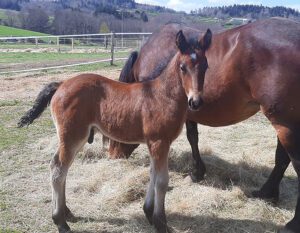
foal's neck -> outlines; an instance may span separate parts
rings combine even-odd
[[[165,69],[155,80],[158,83],[159,87],[159,91],[163,94],[173,99],[183,98],[187,98],[185,94],[185,91],[182,85],[181,77],[180,77],[179,73],[180,71],[178,67],[179,67],[177,60],[178,54],[176,54],[173,59],[169,62],[168,66]]]

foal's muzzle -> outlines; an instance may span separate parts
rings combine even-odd
[[[191,110],[196,111],[197,109],[198,111],[201,106],[202,106],[203,102],[203,100],[200,96],[199,98],[195,99],[192,98],[188,99],[188,105],[190,109]]]

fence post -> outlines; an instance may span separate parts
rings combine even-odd
[[[38,38],[35,38],[35,43],[37,49],[38,46]]]
[[[72,47],[72,51],[74,48],[74,38],[71,39]]]
[[[104,37],[105,41],[105,49],[109,48],[108,47],[108,41],[107,36]]]
[[[60,39],[61,38],[57,37],[57,49],[59,53],[60,51]]]
[[[114,61],[114,53],[115,39],[115,35],[112,31],[111,34],[111,59],[110,64],[113,65]]]

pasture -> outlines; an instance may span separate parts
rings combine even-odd
[[[0,25],[0,37],[4,37],[9,36],[7,37],[16,36],[45,36],[48,34],[36,32],[28,30],[11,27],[6,26],[2,25]],[[0,18],[4,18],[3,11],[0,11]]]
[[[248,197],[251,191],[260,188],[269,174],[274,164],[274,156],[276,145],[275,131],[261,113],[245,121],[229,127],[212,128],[204,126],[199,127],[201,152],[208,171],[205,180],[196,184],[191,182],[188,173],[191,166],[191,150],[185,135],[185,128],[173,144],[169,157],[170,183],[166,198],[166,212],[169,225],[174,232],[192,233],[196,232],[209,233],[244,233],[248,232],[271,233],[292,218],[296,202],[297,192],[297,179],[290,165],[281,184],[280,202],[276,205]],[[24,74],[0,76],[0,222],[0,232],[12,233],[27,232],[57,232],[51,218],[51,191],[49,179],[49,162],[57,148],[57,138],[49,109],[29,128],[16,129],[16,124],[22,114],[32,106],[32,102],[43,86],[52,81],[64,80],[84,71],[77,68],[47,73]],[[76,158],[69,172],[66,191],[68,205],[77,218],[75,223],[70,223],[73,232],[129,232],[154,232],[154,228],[149,225],[143,213],[142,206],[149,178],[149,159],[148,150],[145,145],[140,146],[128,160],[109,160],[101,144],[101,136],[97,135],[92,145],[86,145],[81,153]],[[101,65],[93,65],[93,72],[114,79],[118,77],[123,63],[119,63],[115,66]]]

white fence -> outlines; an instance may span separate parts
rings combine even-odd
[[[109,62],[112,66],[116,60],[123,60],[127,57],[118,57],[118,52],[126,51],[129,52],[140,48],[147,39],[151,33],[105,33],[101,34],[84,34],[78,35],[40,36],[18,37],[0,37],[0,55],[9,52],[24,52],[33,51],[37,52],[66,53],[78,52],[99,53],[105,53],[109,55],[109,58],[102,59],[71,64],[62,64],[45,67],[41,67],[29,69],[8,70],[6,71],[0,67],[0,74],[24,72],[29,71],[35,71],[60,68],[104,62]]]

